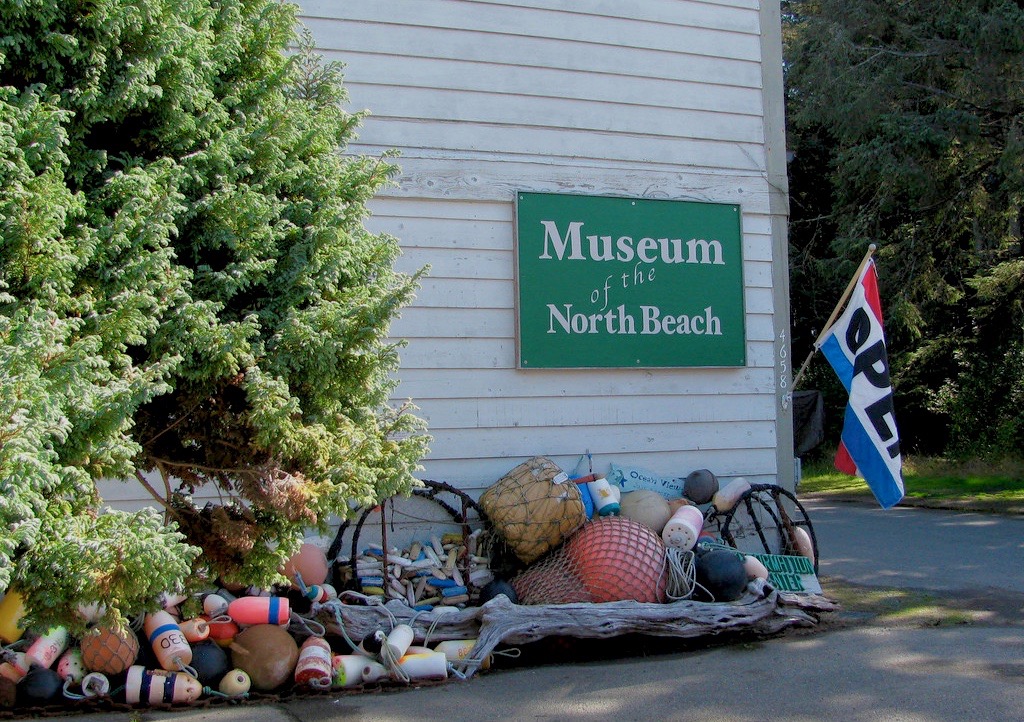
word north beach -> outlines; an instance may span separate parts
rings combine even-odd
[[[549,327],[546,333],[553,334],[561,332],[568,334],[595,334],[600,333],[633,335],[637,334],[646,335],[660,334],[667,335],[722,335],[721,320],[713,314],[711,306],[706,307],[702,314],[690,316],[683,314],[663,314],[658,306],[642,305],[638,307],[638,313],[630,313],[625,304],[604,312],[586,314],[573,311],[573,304],[565,303],[560,307],[554,304],[546,304],[549,311]]]

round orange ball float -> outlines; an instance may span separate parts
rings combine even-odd
[[[281,573],[289,579],[294,586],[299,587],[297,575],[301,575],[302,584],[308,587],[312,585],[321,585],[325,583],[329,572],[329,567],[325,552],[317,545],[310,543],[304,543],[296,554],[291,557],[281,569]]]

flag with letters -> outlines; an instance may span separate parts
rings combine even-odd
[[[904,495],[899,437],[896,425],[876,271],[873,259],[869,259],[855,284],[845,311],[826,333],[819,346],[848,392],[848,399],[840,444],[835,457],[835,466],[842,473],[863,476],[882,508],[890,508],[900,501]]]

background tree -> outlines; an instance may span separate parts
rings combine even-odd
[[[884,2],[880,0],[807,0],[786,3],[787,106],[790,125],[792,198],[791,255],[795,338],[809,350],[814,324],[821,325],[870,241],[877,244],[898,417],[906,449],[930,452],[948,451],[960,454],[1000,454],[1016,452],[1024,439],[1022,353],[1024,346],[1022,217],[1024,190],[1024,3],[1014,0]],[[831,372],[819,363],[806,388]]]
[[[100,600],[118,615],[152,604],[157,594],[204,574],[269,586],[308,528],[325,528],[331,516],[409,489],[428,437],[408,406],[391,407],[397,347],[387,339],[388,325],[414,291],[416,279],[395,273],[396,239],[365,231],[366,203],[396,171],[387,159],[341,155],[361,119],[341,109],[345,96],[338,65],[322,63],[297,31],[295,6],[271,0],[101,0],[0,2],[0,331],[3,335],[0,450],[2,584],[21,590],[38,622],[69,621],[78,603]],[[168,515],[99,513],[94,479],[136,478]],[[204,483],[218,491],[220,502],[197,508],[191,495]]]

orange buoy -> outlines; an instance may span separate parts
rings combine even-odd
[[[207,619],[209,630],[208,638],[224,648],[228,648],[233,640],[238,634],[241,628],[234,621],[226,617],[218,617],[211,619]]]
[[[88,670],[106,675],[117,675],[128,669],[136,660],[141,649],[137,636],[129,631],[122,631],[116,628],[106,627],[94,627],[83,635],[80,641],[83,661]]]
[[[241,625],[272,624],[282,626],[288,626],[290,619],[290,605],[287,597],[269,596],[271,597],[242,597],[229,603],[227,614],[232,620]]]
[[[179,626],[185,638],[190,644],[199,642],[208,638],[210,633],[209,623],[205,618],[198,617],[179,622]]]
[[[319,546],[309,543],[304,543],[298,552],[287,561],[281,570],[282,574],[290,580],[294,586],[298,587],[298,577],[301,576],[302,584],[306,586],[315,585],[322,585],[326,581],[329,571],[329,567],[325,553]]]

